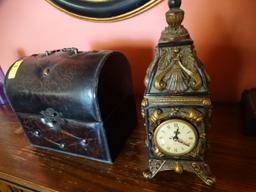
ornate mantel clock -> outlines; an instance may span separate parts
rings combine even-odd
[[[205,161],[207,148],[207,132],[209,125],[209,119],[211,115],[211,102],[208,92],[208,88],[209,78],[196,54],[192,41],[187,30],[181,24],[184,17],[184,11],[180,9],[181,0],[169,0],[169,5],[170,9],[166,14],[166,20],[169,25],[162,33],[160,41],[156,49],[156,55],[154,60],[147,70],[145,81],[146,88],[144,98],[142,102],[142,113],[145,119],[146,133],[146,142],[149,154],[149,169],[143,173],[145,178],[152,178],[160,171],[173,170],[177,173],[181,173],[185,170],[194,173],[202,179],[206,184],[211,185],[215,182],[215,178],[211,176],[209,168]]]

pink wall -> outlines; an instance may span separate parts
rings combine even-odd
[[[144,90],[143,81],[146,69],[153,57],[154,48],[165,25],[164,15],[168,8],[166,0],[159,4],[151,10],[140,15],[124,21],[113,23],[94,23],[77,19],[63,13],[49,5],[46,1],[40,0],[0,0],[0,42],[1,46],[0,57],[0,64],[4,71],[21,55],[28,55],[46,50],[56,49],[66,47],[77,47],[82,50],[103,49],[112,49],[119,50],[125,53],[129,59],[132,66],[135,91],[137,95],[141,96]],[[256,40],[254,36],[256,29],[255,17],[256,1],[248,0],[227,0],[223,1],[201,0],[183,0],[183,8],[186,12],[184,24],[188,28],[195,43],[198,54],[205,66],[212,79],[211,92],[215,101],[238,101],[242,90],[256,85],[256,79],[255,75],[256,67],[255,61],[256,45]]]

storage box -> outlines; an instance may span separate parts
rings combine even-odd
[[[111,163],[124,144],[126,139],[136,124],[136,116],[135,105],[131,80],[131,73],[129,63],[123,54],[111,51],[87,52],[81,52],[74,48],[69,48],[30,56],[18,61],[11,66],[6,76],[5,87],[6,92],[12,107],[21,123],[28,138],[32,145],[37,147],[104,162]]]
[[[243,113],[241,114],[243,114],[245,133],[248,135],[256,135],[256,88],[253,89],[247,90],[246,90],[243,92],[241,101]]]

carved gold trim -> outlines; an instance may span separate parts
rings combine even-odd
[[[148,102],[151,103],[156,103],[169,104],[174,103],[177,105],[183,104],[186,105],[197,105],[210,106],[212,105],[211,101],[209,97],[205,97],[189,96],[160,96],[162,97],[156,96],[144,96],[144,98],[148,99]]]
[[[208,185],[210,186],[214,184],[216,182],[216,178],[212,176],[209,175],[211,175],[209,166],[207,165],[209,164],[203,163],[193,162],[192,165],[193,170],[196,175],[204,182]]]
[[[140,7],[124,14],[117,16],[105,18],[99,18],[83,16],[76,14],[66,10],[55,4],[50,0],[44,0],[46,1],[54,7],[63,12],[67,14],[80,19],[85,20],[96,22],[114,22],[119,21],[130,18],[143,12],[151,8],[162,1],[163,0],[152,0]]]
[[[183,168],[182,164],[178,161],[177,160],[174,171],[179,174],[182,174],[183,172]]]
[[[144,108],[148,106],[149,102],[148,104],[148,99],[144,98],[141,103],[141,114],[143,118],[145,117]]]
[[[157,146],[156,146],[152,148],[154,153],[154,155],[158,156],[159,157],[163,157],[164,155],[165,154],[161,152]]]
[[[159,121],[163,120],[169,117],[169,118],[173,118],[175,115],[176,117],[178,116],[187,120],[190,122],[192,122],[196,125],[200,125],[203,121],[204,117],[203,117],[202,113],[197,110],[193,109],[180,110],[179,108],[172,108],[170,111],[164,112],[160,109],[155,109],[149,117],[149,121],[150,121],[152,127],[154,128],[157,126],[158,126]]]
[[[172,170],[178,174],[180,174],[184,171],[187,171],[195,174],[205,183],[210,186],[214,184],[216,181],[215,177],[213,177],[209,167],[207,163],[203,162],[194,162],[183,160],[177,160],[179,161],[171,160],[162,160],[150,159],[149,162],[149,169],[143,172],[143,174],[144,178],[149,179],[153,179],[158,173],[163,171]]]
[[[156,111],[155,109],[151,115],[150,115],[149,119],[152,125],[157,125],[157,122],[161,119],[167,115],[169,114],[163,114],[161,110],[160,109],[156,109]]]
[[[162,91],[166,89],[176,93],[180,93],[186,91],[189,87],[196,91],[202,87],[203,83],[199,72],[196,68],[196,61],[194,57],[193,51],[190,46],[182,48],[163,48],[162,52],[163,52],[160,58],[158,63],[159,67],[159,73],[156,75],[154,85],[156,89]],[[165,80],[163,79],[168,78]]]

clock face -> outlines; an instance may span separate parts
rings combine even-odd
[[[198,139],[197,132],[193,125],[186,121],[178,119],[172,119],[164,122],[159,125],[156,129],[154,135],[154,140],[156,145],[161,152],[168,155],[178,156],[186,154],[192,151],[193,150],[197,143],[197,137]]]

